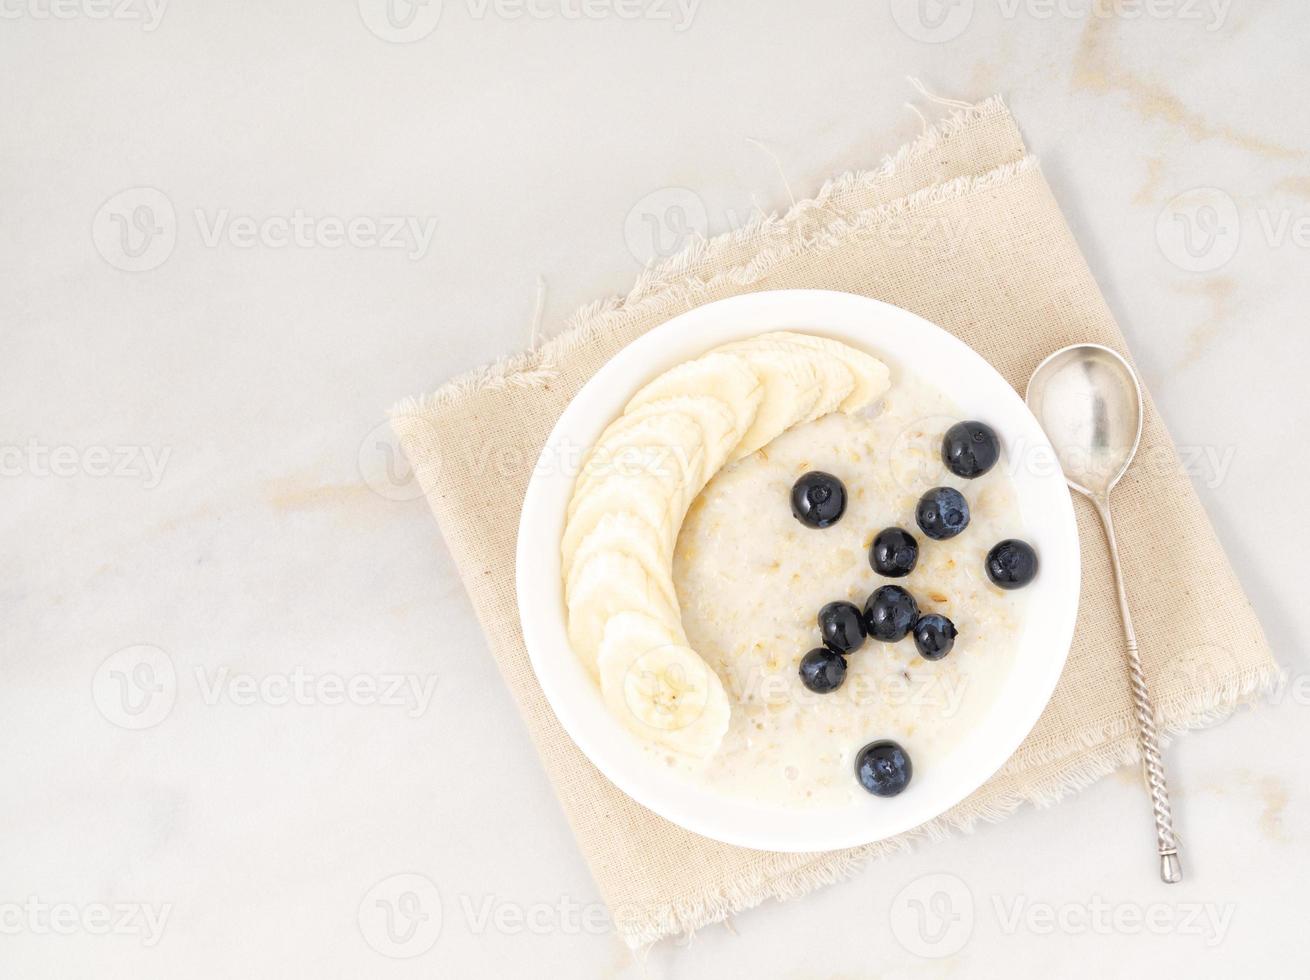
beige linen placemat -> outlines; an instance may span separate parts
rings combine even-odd
[[[1058,688],[1033,732],[999,773],[952,811],[900,838],[837,853],[773,854],[723,845],[687,832],[636,804],[600,774],[565,735],[537,683],[520,636],[514,577],[515,542],[521,498],[545,438],[570,398],[613,354],[644,332],[691,307],[743,292],[783,288],[825,288],[867,295],[910,310],[951,331],[981,353],[1018,389],[1045,355],[1066,344],[1091,340],[1125,351],[1125,343],[1048,188],[1003,102],[995,98],[959,111],[872,171],[844,175],[786,214],[704,243],[644,274],[628,296],[587,306],[554,340],[499,364],[474,372],[393,410],[393,425],[427,496],[500,666],[620,934],[633,946],[695,929],[770,898],[794,898],[916,838],[935,837],[1007,815],[1022,803],[1049,804],[1138,757],[1120,631],[1105,547],[1093,511],[1080,499],[1076,508],[1083,545],[1083,585],[1076,638]],[[1115,493],[1117,530],[1126,547],[1126,573],[1146,671],[1165,733],[1209,724],[1265,691],[1278,677],[1265,640],[1149,397],[1140,459]],[[1149,804],[1144,796],[1140,813],[1143,875],[1153,867]]]

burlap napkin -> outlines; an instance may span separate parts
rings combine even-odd
[[[695,247],[643,275],[628,296],[585,307],[562,333],[539,348],[461,378],[393,410],[393,424],[424,489],[497,659],[621,936],[634,946],[695,929],[772,898],[793,898],[917,837],[934,837],[1007,815],[1022,803],[1049,804],[1138,757],[1119,626],[1101,530],[1085,502],[1076,504],[1083,543],[1083,584],[1077,632],[1062,682],[1031,735],[998,774],[955,809],[897,840],[835,853],[787,854],[744,850],[692,835],[636,804],[593,768],[562,730],[535,680],[518,628],[513,558],[520,503],[542,444],[561,411],[587,378],[631,340],[687,308],[739,293],[777,288],[824,288],[866,295],[906,308],[946,328],[976,349],[1021,391],[1033,367],[1051,351],[1073,342],[1096,341],[1124,351],[1126,345],[1041,174],[1000,98],[959,111],[872,171],[844,175],[786,214]],[[1143,658],[1164,731],[1175,732],[1211,722],[1264,691],[1278,676],[1265,639],[1192,488],[1164,426],[1149,399],[1140,459],[1116,492],[1116,515]],[[1146,800],[1141,805],[1143,869],[1153,840]]]

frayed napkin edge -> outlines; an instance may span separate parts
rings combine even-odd
[[[722,281],[746,286],[758,281],[775,265],[813,246],[835,245],[849,234],[901,216],[908,211],[989,190],[1040,167],[1037,158],[1030,154],[983,174],[966,175],[925,188],[872,209],[848,215],[830,204],[834,196],[858,188],[871,186],[900,172],[908,163],[925,155],[971,124],[1009,113],[1001,95],[996,95],[956,111],[883,160],[875,169],[849,171],[826,181],[814,197],[799,201],[785,212],[760,215],[740,229],[693,242],[680,253],[646,267],[626,295],[602,298],[577,309],[568,319],[563,330],[537,348],[526,349],[453,377],[434,391],[404,398],[387,411],[390,418],[429,414],[480,392],[520,388],[542,388],[557,377],[559,363],[571,352],[610,328],[613,318],[628,314],[674,290],[706,292]],[[760,236],[773,236],[782,240],[757,252],[751,261],[721,271],[707,279],[695,279],[695,269],[715,260],[724,251]],[[833,217],[814,231],[806,222],[813,211],[825,211]]]

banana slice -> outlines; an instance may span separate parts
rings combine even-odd
[[[749,427],[764,393],[758,377],[739,359],[714,351],[697,359],[681,364],[665,372],[638,391],[629,402],[625,412],[648,403],[680,396],[702,397],[711,396],[721,400],[735,416],[734,429],[743,434]]]
[[[641,416],[622,416],[605,430],[585,460],[574,490],[574,502],[581,502],[593,488],[615,481],[647,482],[648,477],[670,488],[663,495],[670,505],[670,516],[679,525],[687,507],[703,485],[700,481],[705,477],[705,434],[693,416],[672,411]]]
[[[795,346],[822,353],[842,362],[850,371],[854,380],[854,388],[836,409],[850,415],[876,402],[890,387],[889,370],[885,364],[867,353],[837,341],[809,334],[780,331],[768,335]]]
[[[794,342],[791,338],[800,336],[781,331],[723,346],[717,350],[750,356],[757,353],[765,357],[779,355],[789,360],[803,358],[812,365],[820,389],[818,398],[805,414],[795,420],[794,424],[810,421],[837,410],[843,402],[855,389],[856,379],[852,370],[843,359],[826,350],[818,349]]]
[[[697,475],[703,479],[701,486],[721,468],[725,460],[744,432],[745,426],[740,426],[737,416],[722,399],[711,394],[679,395],[631,406],[626,410],[623,418],[637,420],[673,412],[692,418],[701,430],[706,472]]]
[[[730,460],[740,459],[764,446],[786,430],[807,417],[820,398],[822,391],[820,379],[810,359],[796,356],[785,348],[772,348],[726,351],[730,356],[738,357],[759,379],[765,393],[751,425],[731,454]]]
[[[685,645],[685,640],[658,621],[637,613],[621,613],[608,620],[598,659],[602,695],[612,713],[639,737],[673,751],[698,759],[707,758],[717,750],[730,722],[730,705],[720,679],[698,654]]]
[[[606,552],[615,551],[637,560],[647,574],[649,580],[661,591],[671,607],[677,607],[677,598],[671,575],[671,558],[666,549],[667,541],[659,531],[631,512],[617,511],[605,514],[596,526],[582,541],[563,566],[566,588],[566,597],[572,594],[582,571],[591,557]]]
[[[613,479],[601,482],[589,488],[586,494],[573,498],[561,546],[564,565],[569,566],[578,547],[609,513],[628,513],[638,517],[658,532],[662,549],[671,554],[681,525],[674,523],[671,504],[672,489],[665,482],[650,474],[639,474],[623,480]]]
[[[671,396],[630,406],[606,429],[585,461],[575,489],[575,495],[583,493],[598,480],[617,470],[630,471],[635,468],[651,471],[671,470],[685,479],[687,505],[722,465],[741,434],[736,415],[721,398],[706,394]]]
[[[622,612],[639,612],[662,624],[676,635],[681,634],[681,619],[676,603],[671,603],[650,577],[637,559],[617,551],[604,551],[594,555],[577,570],[576,583],[566,595],[569,639],[574,651],[592,671],[596,673],[596,658],[609,619]]]

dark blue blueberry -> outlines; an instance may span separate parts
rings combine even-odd
[[[853,604],[845,601],[835,601],[824,605],[818,615],[818,625],[825,645],[838,653],[846,654],[858,649],[865,641],[866,631],[860,609]]]
[[[896,642],[907,635],[918,617],[918,606],[913,596],[904,588],[889,585],[880,587],[869,596],[864,609],[865,626],[868,636],[883,642]]]
[[[847,668],[846,660],[841,654],[824,647],[813,649],[803,657],[800,663],[799,673],[803,683],[810,691],[823,694],[832,692],[841,686],[845,679]]]
[[[968,525],[970,517],[967,501],[959,491],[948,487],[937,487],[928,491],[921,497],[916,510],[916,518],[918,525],[925,535],[934,540],[945,540],[960,534]]]
[[[838,477],[819,471],[810,471],[801,476],[792,487],[791,502],[793,515],[809,527],[826,528],[836,523],[843,515],[846,505],[846,489]]]
[[[949,471],[958,476],[971,479],[982,475],[994,466],[1000,455],[999,440],[994,430],[986,424],[978,421],[962,421],[950,427],[943,438],[942,449],[942,459]]]
[[[862,787],[872,794],[881,797],[892,797],[901,793],[910,783],[912,776],[912,766],[910,758],[899,744],[890,740],[880,740],[869,743],[859,750],[855,758],[855,773]]]
[[[952,650],[957,633],[956,628],[951,620],[941,614],[927,614],[919,618],[913,628],[914,641],[919,653],[925,660],[934,661],[944,658]]]
[[[1031,582],[1038,572],[1039,562],[1035,550],[1026,542],[1016,539],[1007,539],[1000,542],[989,551],[985,563],[986,571],[990,580],[1000,588],[1009,590],[1021,588]]]
[[[899,527],[889,527],[879,532],[873,541],[870,549],[869,560],[872,568],[880,574],[889,577],[903,577],[911,573],[917,564],[919,551],[917,541],[910,533]]]

